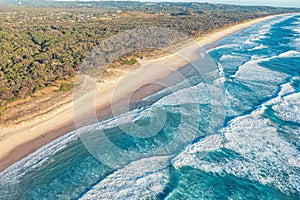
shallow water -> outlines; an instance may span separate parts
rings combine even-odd
[[[215,89],[203,83],[198,76],[188,76],[189,84],[179,83],[172,88],[172,92],[164,90],[142,100],[140,106],[130,112],[68,134],[41,148],[21,161],[16,163],[0,174],[0,199],[273,199],[300,199],[300,54],[299,31],[300,15],[285,15],[263,22],[229,36],[218,42],[218,46],[208,51],[211,57],[217,61],[219,78],[224,75],[223,90],[225,96],[222,106],[211,99]],[[152,121],[158,120],[146,131],[157,133],[150,137],[142,138],[144,129],[136,129],[148,125]],[[108,140],[115,145],[110,146],[102,141]],[[131,121],[138,125],[132,128]],[[165,121],[159,122],[164,117]]]

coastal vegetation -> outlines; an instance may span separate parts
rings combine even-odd
[[[193,38],[198,37],[217,29],[247,20],[270,15],[297,11],[296,9],[286,8],[258,7],[250,7],[193,3],[153,3],[131,2],[63,2],[43,1],[22,1],[25,6],[0,8],[0,112],[4,112],[8,109],[14,107],[10,103],[16,101],[20,103],[20,99],[39,97],[45,94],[70,91],[74,87],[73,81],[76,76],[81,65],[85,60],[90,52],[105,39],[124,31],[145,26],[167,28],[181,32]],[[122,65],[136,65],[138,57],[149,56],[153,50],[131,53],[111,64],[109,68],[115,68]],[[12,3],[7,3],[8,7]]]

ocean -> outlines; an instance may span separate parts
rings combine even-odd
[[[128,112],[67,134],[44,146],[0,173],[0,199],[6,200],[13,199],[48,199],[210,199],[292,199],[300,199],[300,14],[288,14],[270,19],[239,31],[206,48],[216,67],[217,76],[213,80],[196,73],[185,73],[185,79],[170,88],[164,89],[141,100],[135,108]]]

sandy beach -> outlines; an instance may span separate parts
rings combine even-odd
[[[108,84],[104,84],[96,91],[92,97],[87,95],[79,99],[76,105],[76,123],[74,123],[73,103],[61,106],[56,113],[47,117],[40,118],[27,123],[16,126],[1,129],[0,138],[0,171],[2,171],[15,162],[23,158],[42,146],[67,133],[72,131],[81,126],[87,125],[95,122],[95,114],[100,120],[111,116],[110,107],[112,101],[120,101],[139,89],[153,83],[157,80],[162,78],[188,64],[188,60],[192,60],[196,59],[199,48],[213,43],[237,31],[271,18],[275,16],[270,16],[253,20],[237,25],[225,28],[206,35],[195,43],[180,50],[176,53],[156,59],[140,61],[143,67],[131,71],[115,82]],[[140,96],[146,96],[159,89],[150,87]],[[93,106],[85,106],[90,103],[91,98],[95,98],[95,102]]]

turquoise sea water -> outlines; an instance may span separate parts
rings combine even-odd
[[[221,40],[212,48],[208,50],[209,55],[215,60],[220,74],[224,76],[223,83],[224,97],[221,108],[213,109],[213,102],[207,99],[207,87],[195,76],[188,76],[189,87],[178,86],[172,93],[162,91],[141,101],[148,102],[128,113],[83,129],[87,137],[79,137],[79,132],[72,132],[41,148],[21,161],[16,163],[0,174],[0,199],[161,199],[300,199],[300,15],[294,14],[274,18],[245,29]],[[137,125],[146,126],[151,118],[160,119],[162,112],[167,120],[155,136],[144,138],[128,135],[124,129],[129,120],[133,120]],[[116,146],[129,155],[126,156],[119,152],[109,152],[107,146],[98,148],[95,137],[99,135],[99,131]],[[99,158],[89,153],[99,149],[112,153]],[[186,138],[172,143],[177,137]],[[161,148],[164,151],[149,153]],[[210,126],[216,122],[222,126]],[[180,104],[173,99],[180,98]],[[185,109],[179,109],[183,104]],[[192,112],[198,109],[202,112]],[[181,120],[187,122],[182,125]],[[86,148],[87,143],[90,148]]]

